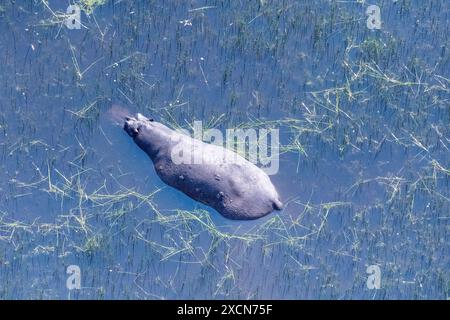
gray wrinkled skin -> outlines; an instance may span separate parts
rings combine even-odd
[[[225,217],[230,219],[243,220],[257,219],[270,213],[274,210],[282,210],[282,205],[277,192],[266,173],[256,166],[235,153],[222,147],[205,143],[173,130],[160,123],[156,122],[137,113],[137,117],[127,117],[124,125],[124,129],[141,149],[147,153],[153,162],[158,176],[167,184],[181,191],[193,199],[213,208]],[[193,153],[214,157],[215,161],[201,164],[184,163],[174,162],[173,152],[180,150],[193,150]],[[226,156],[232,156],[233,161],[224,161]]]

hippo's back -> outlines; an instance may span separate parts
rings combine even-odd
[[[222,147],[204,143],[191,138],[187,139],[183,138],[181,142],[184,144],[183,150],[188,150],[197,156],[201,154],[201,158],[193,158],[180,164],[179,159],[174,159],[172,149],[154,159],[156,172],[165,183],[183,192],[194,199],[212,207],[224,216],[231,219],[255,219],[271,213],[274,209],[279,210],[282,206],[277,192],[266,173],[242,157]]]

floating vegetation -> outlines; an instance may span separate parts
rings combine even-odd
[[[77,2],[80,6],[88,15],[93,13],[96,8],[103,5],[108,1],[106,0],[78,0]]]

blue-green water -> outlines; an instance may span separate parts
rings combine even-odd
[[[81,14],[82,29],[68,30],[59,16],[67,7],[69,1],[0,1],[0,248],[0,298],[96,299],[243,298],[320,299],[446,299],[450,294],[450,45],[448,36],[450,11],[449,1],[390,0],[356,1],[120,1],[109,0]],[[280,128],[282,147],[279,173],[271,177],[285,204],[284,210],[255,221],[230,221],[163,184],[156,175],[149,159],[120,128],[104,116],[114,103],[172,126],[187,127],[197,119],[223,130],[236,127]],[[81,289],[67,290],[66,267],[78,264],[81,272]],[[367,28],[366,8],[372,4],[380,6],[381,30]],[[381,289],[368,289],[366,267],[377,264],[381,272]]]

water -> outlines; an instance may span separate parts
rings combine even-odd
[[[55,16],[67,9],[68,1],[24,1],[1,1],[0,8],[0,298],[91,299],[246,298],[319,299],[446,299],[450,294],[449,256],[450,168],[449,25],[450,5],[445,1],[371,1],[381,8],[381,30],[368,30],[365,11],[369,3],[329,1],[106,1],[81,15],[82,29],[69,31]],[[197,119],[223,130],[240,126],[280,128],[282,147],[279,173],[271,177],[285,204],[285,210],[255,221],[230,221],[161,183],[149,159],[107,115],[115,104],[173,126],[187,128]],[[81,290],[67,290],[68,265],[80,266]],[[369,265],[378,265],[381,272],[381,288],[373,291],[366,286]]]

